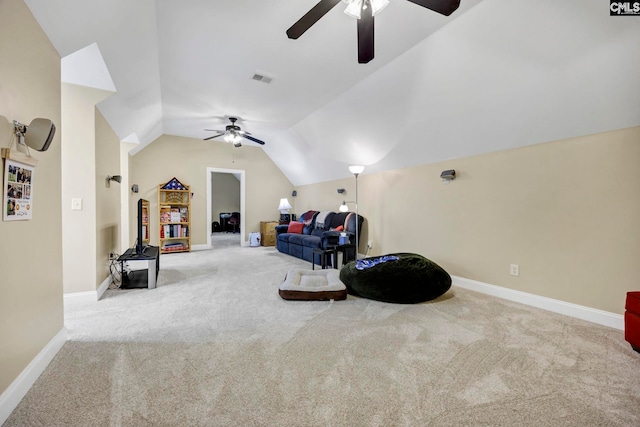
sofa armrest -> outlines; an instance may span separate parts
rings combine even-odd
[[[288,230],[288,225],[286,224],[280,224],[275,227],[276,236],[280,234],[286,233]]]

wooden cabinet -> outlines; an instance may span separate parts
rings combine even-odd
[[[276,246],[276,235],[275,228],[278,224],[278,221],[260,221],[261,246]]]
[[[190,214],[191,208],[189,187],[181,183],[175,178],[166,183],[158,186],[159,232],[159,245],[161,253],[187,252],[191,250],[191,243]]]

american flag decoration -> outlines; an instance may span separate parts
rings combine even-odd
[[[162,187],[162,189],[169,190],[187,190],[187,188],[174,177]]]

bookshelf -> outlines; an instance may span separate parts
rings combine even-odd
[[[149,202],[146,200],[142,200],[141,212],[142,218],[141,217],[142,233],[142,240],[143,246],[147,246],[150,242],[149,227]]]
[[[189,187],[183,184],[174,177],[169,182],[158,185],[159,233],[159,241],[160,253],[190,252],[191,248],[190,218],[191,202]]]

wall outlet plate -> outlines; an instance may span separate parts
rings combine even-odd
[[[515,276],[519,276],[519,265],[515,264],[510,264],[510,275]]]

